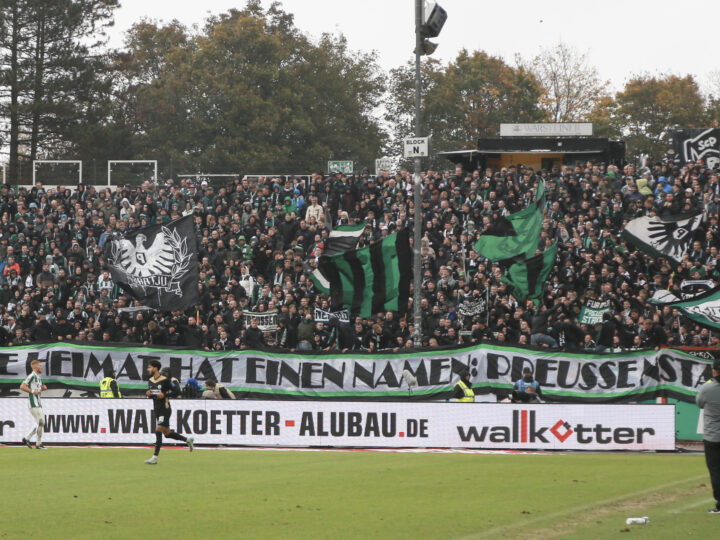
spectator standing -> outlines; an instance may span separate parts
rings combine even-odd
[[[696,396],[696,403],[703,412],[703,440],[707,467],[710,475],[715,503],[715,507],[710,509],[708,513],[720,514],[720,359],[715,359],[712,368],[713,377],[704,384]]]

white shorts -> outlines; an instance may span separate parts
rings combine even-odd
[[[41,419],[45,418],[44,417],[43,407],[33,407],[29,409],[31,414],[35,420],[39,423]]]

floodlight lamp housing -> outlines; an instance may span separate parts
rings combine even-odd
[[[420,55],[432,55],[439,45],[426,39],[423,39],[421,47]],[[417,47],[413,53],[417,54]]]
[[[440,6],[436,3],[433,3],[425,8],[425,14],[426,16],[423,24],[420,28],[420,32],[422,36],[428,38],[433,37],[437,37],[440,33],[447,19],[447,12]]]

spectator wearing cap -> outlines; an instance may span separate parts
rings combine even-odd
[[[532,369],[527,366],[522,369],[522,378],[517,380],[514,384],[511,398],[513,402],[522,403],[527,403],[535,401],[539,401],[542,397],[542,391],[540,385],[533,377]]]

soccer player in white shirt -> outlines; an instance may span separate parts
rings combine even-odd
[[[45,422],[40,396],[41,392],[47,390],[40,377],[42,373],[42,363],[36,360],[31,363],[32,371],[20,386],[20,390],[29,394],[29,400],[30,412],[37,424],[22,441],[28,448],[32,448],[31,438],[37,434],[36,445],[36,449],[44,450],[45,448],[42,443],[42,439]]]

